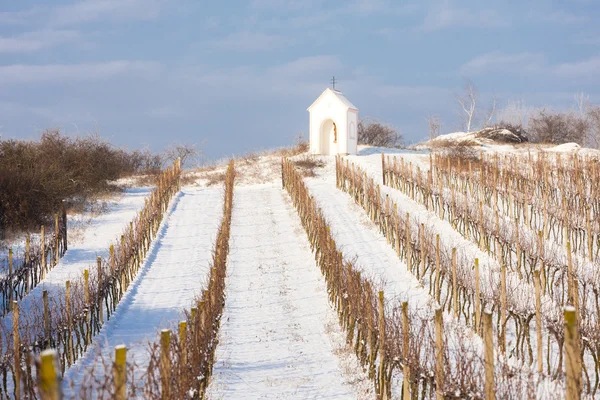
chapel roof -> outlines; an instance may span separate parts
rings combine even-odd
[[[326,95],[326,93],[331,93],[348,109],[356,110],[358,111],[357,107],[352,104],[343,94],[341,91],[334,89],[327,88],[313,103],[307,110],[310,111],[310,109],[318,103],[320,99]]]

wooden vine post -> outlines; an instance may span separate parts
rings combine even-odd
[[[506,282],[506,268],[505,264],[501,264],[500,271],[500,279],[501,277],[500,286],[501,303],[500,314],[499,344],[500,351],[505,354],[506,348],[506,332],[507,310]]]
[[[444,400],[444,384],[445,380],[444,375],[444,354],[443,331],[443,318],[442,309],[438,307],[435,311],[434,319],[435,329],[435,340],[436,356],[435,369],[436,391],[436,400]]]
[[[59,215],[55,213],[55,254],[54,265],[58,264],[59,260],[60,260],[59,241]]]
[[[98,299],[97,297],[98,307],[98,317],[100,324],[103,324],[104,320],[103,319],[103,308],[101,291],[103,278],[102,269],[102,259],[98,255],[97,259],[98,289],[97,293]]]
[[[64,198],[61,203],[62,205],[61,209],[62,213],[62,218],[63,230],[62,234],[63,244],[63,251],[66,252],[68,248],[67,223],[66,201]]]
[[[45,277],[46,269],[46,264],[45,243],[45,228],[42,224],[41,228],[40,237],[41,235],[40,241],[41,263],[41,277],[42,281]]]
[[[171,333],[168,329],[164,329],[161,331],[160,346],[160,363],[161,397],[164,400],[170,399],[170,371],[171,367],[169,358],[170,348],[170,333]]]
[[[125,345],[119,345],[115,347],[115,360],[113,368],[113,375],[115,391],[114,396],[115,400],[126,400],[126,355],[127,349]]]
[[[480,279],[479,262],[478,258],[475,258],[474,268],[475,270],[475,331],[478,335],[480,332],[480,322],[481,318],[480,314],[481,310],[480,299]]]
[[[441,291],[442,282],[441,271],[440,248],[440,238],[439,234],[436,234],[436,265],[435,290],[435,298],[438,303],[440,303]]]
[[[485,396],[486,400],[495,400],[494,364],[494,352],[492,320],[492,313],[486,310],[483,314],[483,328],[484,350],[485,387]]]
[[[62,397],[61,386],[57,369],[57,352],[53,349],[43,350],[40,356],[40,368],[38,380],[38,388],[41,400],[60,400]]]
[[[386,373],[385,344],[385,322],[384,299],[384,292],[379,290],[378,295],[378,309],[379,347],[379,398],[383,400],[388,400],[387,394]]]
[[[457,272],[457,261],[456,248],[452,248],[452,287],[453,309],[455,318],[459,319],[459,305],[458,295]]]
[[[179,324],[179,330],[180,352],[180,357],[182,368],[184,368],[187,363],[187,322],[182,320]]]
[[[9,304],[11,304],[13,300],[13,289],[12,285],[13,275],[13,251],[11,247],[9,250]]]
[[[534,279],[536,302],[536,326],[537,360],[537,370],[540,374],[543,373],[543,348],[542,331],[543,333],[542,325],[541,302],[541,292],[540,271],[535,269],[534,274]]]
[[[581,364],[579,360],[580,356],[577,350],[578,347],[579,337],[577,325],[575,308],[571,306],[567,306],[564,311],[565,339],[565,354],[566,376],[566,400],[572,400],[579,399],[581,392]]]
[[[403,346],[403,398],[406,400],[411,399],[410,380],[410,367],[408,362],[409,354],[409,340],[410,330],[408,312],[408,304],[405,300],[402,304],[402,324]]]
[[[13,321],[13,342],[14,364],[14,372],[15,384],[14,391],[15,399],[20,399],[21,372],[20,347],[19,319],[19,309],[17,301],[12,301]]]
[[[67,343],[68,348],[67,354],[68,366],[72,365],[74,361],[73,348],[73,341],[71,329],[72,324],[71,305],[71,285],[69,279],[66,282],[66,304],[67,326],[67,336],[68,334]]]

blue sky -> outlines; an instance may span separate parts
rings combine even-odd
[[[204,144],[209,159],[290,144],[299,131],[308,134],[308,106],[329,84],[332,74],[340,80],[338,86],[360,110],[360,114],[390,123],[402,131],[408,143],[428,136],[427,116],[436,115],[442,119],[442,133],[459,129],[455,96],[468,78],[478,87],[482,114],[495,96],[501,109],[511,100],[520,100],[531,107],[573,108],[575,92],[585,92],[592,103],[600,103],[600,4],[596,0],[543,1],[484,1],[288,0],[211,1],[187,0],[94,0],[64,1],[0,0],[0,133],[3,138],[35,138],[48,127],[58,127],[69,135],[97,132],[114,143],[131,149],[147,146],[158,152],[171,142]]]

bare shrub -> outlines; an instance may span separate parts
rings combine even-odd
[[[322,160],[313,156],[307,155],[299,159],[293,161],[293,164],[299,168],[303,176],[310,177],[315,177],[316,175],[315,170],[318,168],[322,168],[326,165]]]
[[[25,229],[48,223],[53,213],[57,212],[63,199],[67,199],[70,206],[75,202],[85,202],[92,196],[116,189],[108,182],[142,172],[154,173],[160,170],[158,159],[148,151],[129,152],[115,147],[97,136],[71,138],[64,136],[57,130],[46,130],[38,142],[12,140],[0,141],[0,229]]]
[[[226,177],[226,173],[224,172],[217,172],[211,174],[207,176],[208,179],[207,186],[211,186],[219,184],[225,182]]]
[[[363,144],[381,147],[396,147],[403,144],[403,138],[400,132],[390,125],[373,120],[367,119],[363,119],[359,121],[357,128],[358,138],[358,144]]]
[[[586,111],[586,118],[588,122],[589,126],[588,136],[586,140],[587,144],[595,148],[600,148],[600,106],[594,105],[596,106],[590,106]]]
[[[184,167],[188,161],[188,163],[195,160],[195,158],[202,154],[202,152],[198,150],[195,144],[188,144],[176,143],[166,148],[164,155],[165,160],[169,162],[174,162],[177,158],[180,158],[182,167]]]
[[[530,141],[536,143],[544,143],[559,144],[571,142],[577,143],[581,145],[583,144],[589,130],[589,125],[585,118],[574,113],[552,113],[542,109],[537,115],[530,117],[528,130]]]

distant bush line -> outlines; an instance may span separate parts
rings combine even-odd
[[[127,151],[116,147],[97,136],[79,137],[73,138],[62,135],[58,130],[46,130],[38,141],[8,140],[0,140],[0,239],[8,231],[36,229],[41,225],[51,223],[52,215],[60,209],[62,200],[66,199],[67,205],[86,204],[91,197],[116,189],[109,181],[137,174],[158,174],[162,165],[162,157],[147,150]]]

